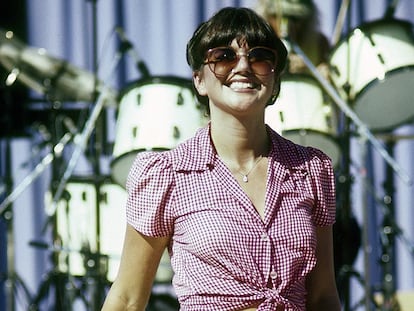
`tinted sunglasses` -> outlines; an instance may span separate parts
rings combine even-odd
[[[204,64],[208,64],[210,69],[217,76],[227,76],[237,64],[238,60],[243,56],[247,57],[250,67],[255,74],[265,76],[274,72],[276,67],[277,59],[277,52],[270,48],[258,46],[249,50],[245,53],[240,53],[231,47],[218,47],[207,50],[206,59]]]

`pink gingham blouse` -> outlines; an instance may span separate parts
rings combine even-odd
[[[316,264],[315,251],[316,245],[315,226],[331,226],[335,220],[335,198],[334,177],[330,159],[319,150],[294,144],[267,127],[272,143],[269,155],[265,215],[262,219],[229,170],[216,153],[211,143],[210,130],[209,126],[199,130],[195,136],[172,150],[161,152],[145,152],[138,155],[128,177],[127,221],[138,231],[149,236],[171,236],[169,251],[174,274],[173,285],[183,311],[241,310],[256,305],[260,311],[283,310],[305,310],[306,289],[305,278]]]

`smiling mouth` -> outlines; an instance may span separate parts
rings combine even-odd
[[[256,88],[256,85],[254,83],[250,82],[244,82],[236,81],[229,84],[228,87],[234,90],[252,89]]]

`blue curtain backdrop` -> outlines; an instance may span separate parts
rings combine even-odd
[[[42,47],[50,54],[96,76],[103,84],[112,88],[114,92],[121,94],[134,82],[143,77],[143,71],[137,68],[137,61],[144,62],[151,76],[172,76],[190,79],[191,74],[185,59],[186,43],[197,25],[224,6],[256,6],[256,0],[70,0],[27,0],[28,47]],[[353,137],[351,143],[351,159],[350,172],[352,176],[351,199],[353,211],[361,228],[367,231],[366,248],[360,248],[353,268],[361,277],[351,277],[351,301],[356,310],[365,310],[364,302],[367,283],[370,289],[380,286],[384,279],[381,260],[384,237],[384,214],[388,211],[384,204],[387,199],[387,182],[393,181],[393,191],[392,204],[395,210],[392,219],[401,231],[396,236],[396,244],[392,275],[398,292],[414,291],[414,257],[413,252],[414,230],[413,186],[408,184],[397,173],[387,173],[387,165],[377,150],[358,137]],[[51,251],[30,245],[34,241],[50,241],[50,227],[45,230],[47,219],[45,195],[50,189],[53,176],[52,163],[23,192],[13,203],[13,246],[9,244],[8,255],[14,258],[16,273],[32,295],[36,294],[41,283],[51,270]],[[111,145],[115,143],[117,110],[111,105],[105,108],[94,134],[76,164],[73,175],[91,178],[96,175],[111,175]],[[389,5],[397,3],[394,17],[414,23],[414,1],[353,0],[349,9],[350,18],[345,20],[341,32],[343,36],[359,25],[382,19]],[[12,161],[11,170],[15,188],[32,171],[46,153],[39,144],[39,128],[32,128],[29,136],[12,139],[11,146]],[[406,123],[377,138],[383,143],[394,141],[390,151],[404,173],[414,179],[414,165],[412,159],[414,151],[414,123]],[[44,98],[38,92],[32,91],[33,109],[44,120],[50,120],[51,111],[59,114],[62,107],[72,111],[80,111],[73,120],[80,131],[96,102],[86,100],[64,103],[59,108],[42,105]],[[338,0],[316,0],[320,15],[320,26],[323,33],[333,41],[339,11],[342,2]],[[61,169],[66,165],[74,149],[74,143],[69,143],[63,153],[63,157],[56,160]],[[50,123],[45,126],[59,138],[67,131],[61,123]],[[19,288],[17,308],[26,311],[25,296]],[[120,51],[120,39],[124,35],[134,49]],[[2,275],[5,268],[6,240],[1,238],[2,255]],[[383,118],[380,107],[394,103],[379,103],[379,110],[371,112]],[[396,54],[400,58],[398,46],[384,46]],[[157,124],[157,114],[147,116]],[[2,238],[6,234],[3,220],[2,227]],[[1,153],[5,154],[5,145],[3,140]],[[6,286],[2,283],[3,301]],[[1,300],[0,310],[6,304]],[[414,111],[414,103],[408,114]],[[6,193],[0,193],[3,200]],[[124,206],[119,206],[120,214]]]

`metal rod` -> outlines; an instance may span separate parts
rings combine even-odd
[[[58,156],[60,156],[66,144],[70,141],[72,137],[72,133],[66,132],[62,137],[58,143],[54,146],[53,151],[44,156],[42,160],[37,164],[32,172],[24,178],[20,184],[4,199],[0,205],[0,216],[4,214],[7,210],[10,204],[14,202],[25,189],[32,184],[35,179],[40,176],[40,175],[53,160]]]

